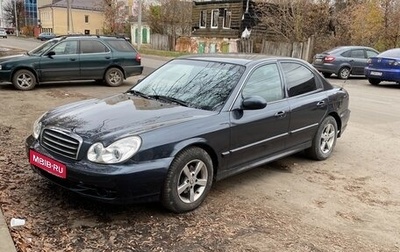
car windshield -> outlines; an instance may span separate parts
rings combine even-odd
[[[239,80],[245,69],[244,66],[218,62],[196,60],[176,59],[166,64],[157,70],[131,89],[132,92],[140,94],[145,97],[153,98],[177,103],[183,105],[196,108],[215,111],[221,109],[228,97]]]
[[[58,39],[52,39],[54,40],[49,40],[49,41],[39,46],[28,52],[28,55],[40,55],[46,51],[59,41]]]
[[[396,58],[400,58],[400,50],[398,47],[397,49],[393,49],[383,52],[376,57],[379,57]]]

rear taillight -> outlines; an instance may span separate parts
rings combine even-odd
[[[327,63],[333,62],[335,59],[335,57],[333,56],[325,56],[324,58],[324,62]]]
[[[141,63],[141,57],[139,53],[137,53],[135,59],[140,65]]]

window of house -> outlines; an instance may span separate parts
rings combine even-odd
[[[281,64],[285,77],[287,83],[288,93],[290,97],[299,95],[317,90],[319,87],[314,74],[310,70],[304,66],[296,63],[290,63],[286,62]]]
[[[219,10],[217,9],[213,10],[212,9],[211,16],[211,28],[218,28],[218,24]]]
[[[205,10],[204,10],[200,12],[200,16],[199,25],[200,28],[206,28],[207,15],[207,11]]]
[[[223,24],[223,28],[230,28],[231,24],[231,16],[232,14],[230,10],[229,12],[226,8],[224,11]]]
[[[88,23],[89,21],[89,16],[87,15],[85,15],[85,23]]]

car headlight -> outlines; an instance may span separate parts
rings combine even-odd
[[[112,164],[119,163],[125,161],[131,157],[137,152],[141,145],[141,138],[137,136],[131,136],[118,140],[106,147],[101,143],[95,143],[91,145],[88,151],[87,156],[88,160],[95,163]]]
[[[33,131],[32,136],[36,139],[38,139],[41,131],[42,129],[42,124],[41,120],[45,115],[47,112],[42,115],[34,122],[33,127]]]

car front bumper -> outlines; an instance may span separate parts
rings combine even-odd
[[[26,139],[26,150],[29,157],[29,150],[33,150],[37,152],[61,163],[65,164],[67,171],[67,177],[64,179],[56,176],[36,166],[31,164],[32,169],[46,179],[58,185],[83,196],[91,198],[99,201],[116,204],[123,204],[140,202],[155,201],[159,200],[160,193],[170,164],[173,157],[155,160],[149,162],[122,164],[106,165],[98,164],[82,160],[73,160],[67,161],[52,154],[42,147],[37,140],[31,136]]]
[[[0,70],[0,82],[10,82],[11,80],[11,71],[9,70]]]

